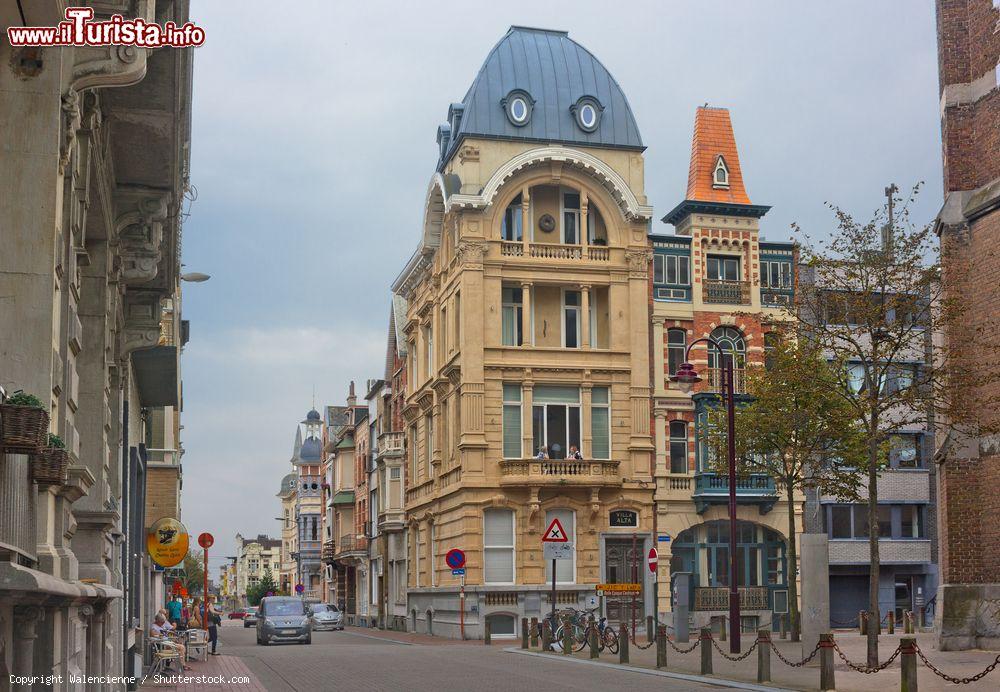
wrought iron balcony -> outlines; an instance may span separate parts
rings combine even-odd
[[[692,609],[696,611],[729,611],[729,586],[722,587],[694,587],[693,592],[693,604]],[[770,589],[765,586],[738,587],[741,611],[755,611],[770,610]]]
[[[776,486],[773,478],[767,474],[749,474],[736,477],[736,495],[738,504],[757,504],[761,515],[770,511],[777,500]],[[711,472],[703,472],[695,475],[694,491],[691,497],[695,502],[697,512],[701,515],[711,504],[728,504],[729,486],[728,475]]]
[[[703,302],[714,304],[730,304],[743,305],[750,304],[751,290],[751,283],[747,281],[706,280],[703,283]]]
[[[595,485],[620,486],[621,480],[618,470],[619,462],[611,460],[570,460],[506,459],[500,461],[501,486],[576,485],[591,486]]]

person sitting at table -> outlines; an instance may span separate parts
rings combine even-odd
[[[171,635],[172,626],[164,627],[166,623],[166,619],[162,613],[157,613],[150,628],[150,636],[161,643],[161,645],[174,650],[178,652],[184,670],[189,670],[189,667],[183,664],[186,658],[186,647]]]
[[[538,460],[544,460],[549,458],[547,450],[545,446],[541,446],[538,451],[535,458]]]

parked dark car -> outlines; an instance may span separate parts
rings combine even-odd
[[[272,643],[284,641],[311,644],[312,625],[310,609],[300,597],[274,596],[262,598],[256,615],[257,635],[257,645],[268,645]]]

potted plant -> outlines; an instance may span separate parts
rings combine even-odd
[[[68,453],[61,438],[53,434],[48,434],[48,445],[32,457],[31,471],[34,482],[44,485],[60,485],[66,482],[69,462]]]
[[[35,396],[18,391],[0,405],[0,418],[3,422],[0,426],[0,446],[4,452],[15,454],[35,454],[41,451],[45,444],[47,431],[49,426],[49,414],[42,402]]]

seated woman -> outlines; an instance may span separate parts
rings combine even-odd
[[[166,622],[166,617],[158,611],[150,628],[149,634],[152,638],[158,641],[164,646],[178,652],[184,670],[190,670],[189,666],[183,664],[186,657],[186,650],[185,646],[173,637],[171,633],[173,627]]]

